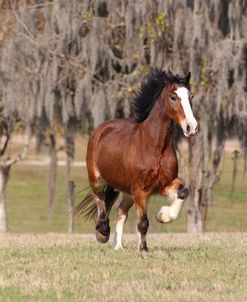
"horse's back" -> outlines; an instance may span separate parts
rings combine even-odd
[[[94,147],[104,141],[108,141],[110,144],[115,142],[119,140],[119,141],[128,140],[129,136],[130,135],[134,132],[137,126],[137,123],[131,118],[126,118],[122,119],[119,119],[111,120],[104,122],[94,129],[89,139],[88,147],[90,148],[92,144],[93,148]]]

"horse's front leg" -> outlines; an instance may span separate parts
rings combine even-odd
[[[137,225],[138,230],[140,235],[139,250],[142,251],[148,251],[148,249],[146,239],[146,235],[148,230],[149,224],[149,222],[147,216],[147,203],[148,197],[146,194],[140,193],[138,194],[134,194],[134,200],[136,208],[138,219],[139,217],[139,221]]]
[[[169,198],[169,200],[173,203],[169,206],[165,206],[161,207],[161,208],[156,216],[156,219],[161,223],[169,223],[177,219],[183,205],[184,201],[188,196],[189,195],[189,191],[188,189],[179,178],[176,178],[169,186],[165,187],[161,194]]]
[[[120,205],[118,208],[117,212],[116,225],[116,230],[114,236],[113,242],[113,246],[114,250],[122,249],[123,248],[122,243],[122,237],[124,225],[127,220],[128,216],[128,212],[131,207],[132,207],[134,202],[132,196],[124,194]]]

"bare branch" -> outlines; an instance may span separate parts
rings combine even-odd
[[[18,162],[22,160],[26,157],[28,149],[30,144],[31,138],[31,132],[30,132],[27,137],[27,138],[26,142],[25,142],[21,153],[14,157],[6,160],[1,160],[0,162],[0,166],[7,167],[9,167]]]
[[[12,0],[11,2],[11,9],[18,23],[22,25],[22,26],[32,39],[32,40],[34,39],[32,34],[30,30],[29,30],[27,26],[22,20],[16,12],[13,6]]]
[[[0,156],[3,156],[5,152],[8,145],[8,143],[10,139],[9,133],[8,135],[7,133],[6,137],[3,147],[0,152]]]

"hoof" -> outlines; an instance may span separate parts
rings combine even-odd
[[[105,243],[109,240],[110,236],[110,232],[109,219],[107,218],[105,219],[101,219],[97,222],[96,227],[96,237],[97,241],[102,242],[100,243]]]
[[[163,206],[155,217],[158,222],[161,223],[168,224],[166,223],[170,223],[174,220],[170,217],[169,213],[170,207],[166,206]]]
[[[189,194],[189,191],[187,187],[186,187],[182,184],[181,184],[178,189],[178,190],[177,194],[178,198],[183,200],[187,198]]]
[[[148,252],[148,249],[147,244],[143,244],[142,246],[142,243],[139,247],[139,251],[144,252]]]
[[[108,241],[110,237],[110,231],[108,235],[104,235],[100,233],[100,232],[96,230],[96,237],[97,241],[101,243],[105,243],[108,242]]]
[[[117,246],[113,246],[113,250],[116,250],[114,251],[119,250],[123,250],[124,249],[122,245],[115,245]]]

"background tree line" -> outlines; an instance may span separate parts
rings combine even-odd
[[[69,179],[71,166],[74,156],[74,141],[76,131],[82,134],[89,133],[96,126],[106,119],[131,116],[131,99],[141,80],[152,67],[166,68],[182,75],[191,70],[192,76],[191,84],[194,94],[194,109],[200,122],[200,130],[198,135],[190,140],[188,163],[188,173],[184,175],[190,186],[191,192],[188,210],[188,231],[193,232],[204,232],[208,204],[211,199],[212,188],[220,176],[220,166],[226,138],[233,135],[238,137],[244,150],[246,170],[247,144],[247,103],[246,99],[247,85],[247,9],[246,1],[236,0],[208,1],[198,0],[176,1],[150,0],[144,1],[104,0],[56,0],[52,1],[30,0],[14,1],[2,0],[0,18],[0,100],[1,104],[0,133],[1,144],[0,157],[0,230],[6,231],[5,192],[11,166],[25,156],[31,136],[36,136],[38,151],[43,145],[48,149],[50,158],[49,184],[49,206],[52,212],[56,180],[57,152],[63,147],[67,156],[67,179]],[[9,139],[17,128],[27,132],[27,140],[23,145],[23,152],[11,158],[6,157]],[[64,145],[59,147],[57,140],[58,135],[63,135]]]

